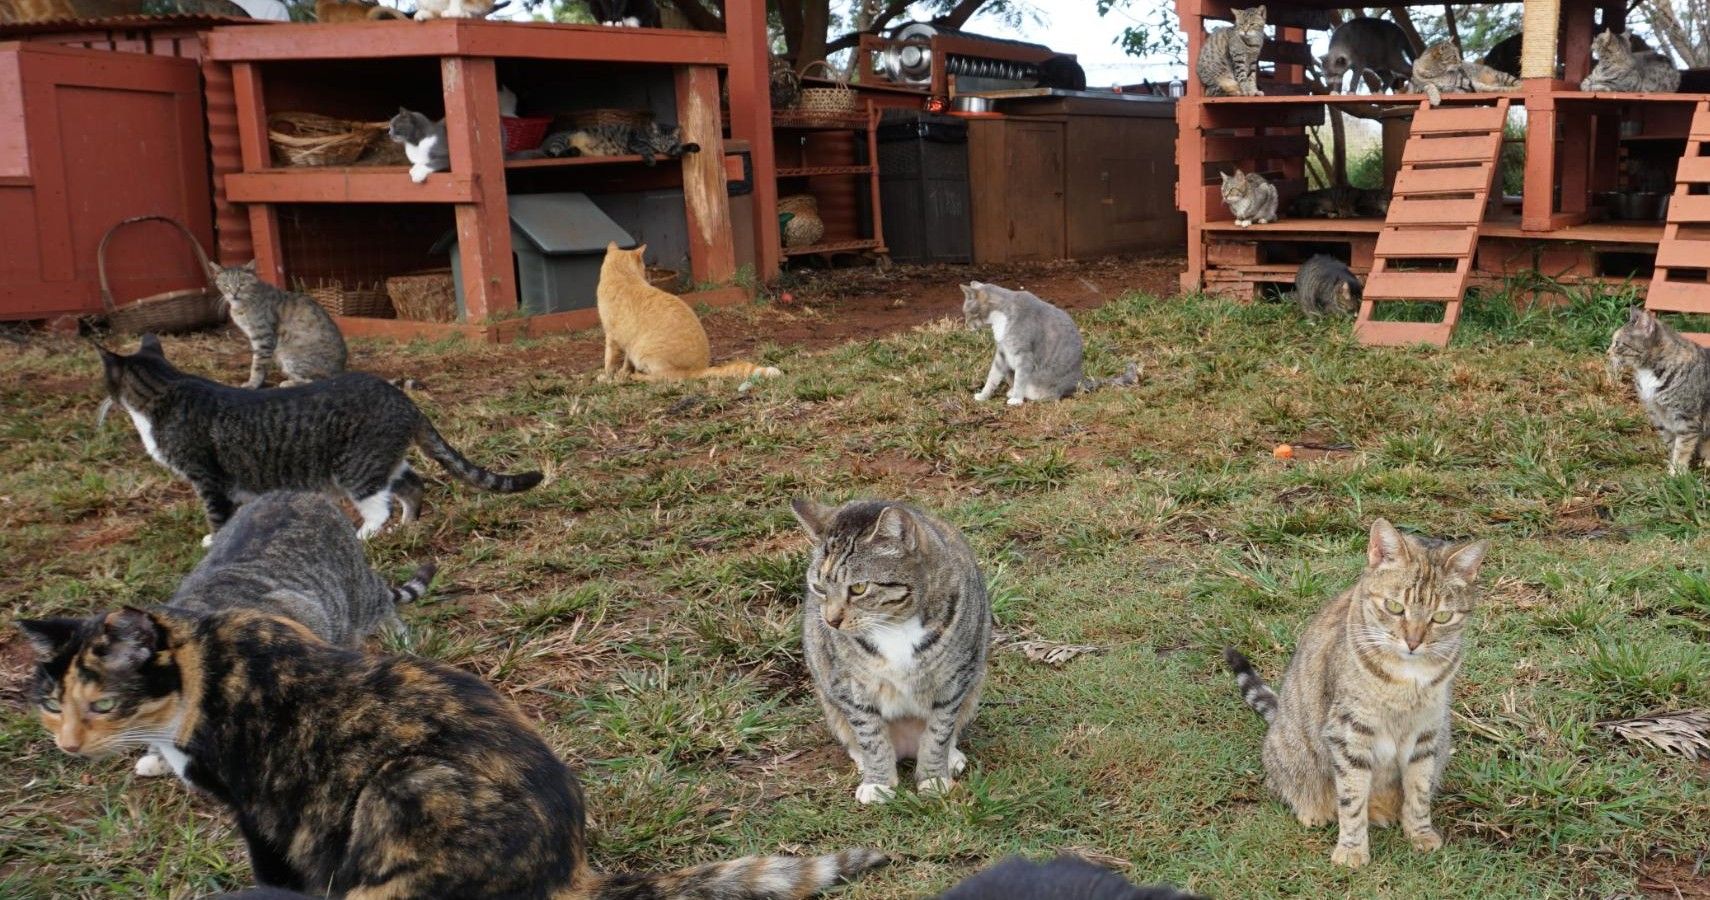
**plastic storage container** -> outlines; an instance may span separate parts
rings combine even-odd
[[[904,263],[968,263],[972,261],[972,237],[967,124],[957,118],[912,112],[887,113],[878,130],[879,165],[884,234],[892,260]]]

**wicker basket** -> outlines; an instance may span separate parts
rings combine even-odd
[[[777,205],[778,212],[791,215],[782,225],[782,241],[785,247],[799,247],[810,246],[820,241],[825,233],[825,225],[819,213],[817,200],[812,194],[797,194],[780,198]]]
[[[302,112],[281,112],[269,117],[269,141],[276,158],[288,166],[301,167],[350,165],[358,160],[388,129],[387,123],[357,122]]]
[[[391,300],[380,284],[367,288],[346,288],[341,284],[334,282],[314,287],[300,287],[299,290],[312,298],[321,306],[334,316],[392,319],[396,317]]]
[[[553,121],[552,116],[533,116],[527,117],[501,116],[501,125],[504,138],[503,151],[509,155],[537,149],[541,146]]]
[[[846,80],[824,61],[815,61],[801,69],[801,76],[805,77],[816,67],[823,68],[827,77],[836,83],[834,87],[803,87],[799,89],[798,111],[807,116],[823,116],[829,118],[844,118],[857,115],[859,111],[858,99],[854,90],[850,88]]]
[[[647,280],[650,285],[658,289],[671,293],[675,293],[681,277],[680,273],[674,270],[649,267],[646,271]]]
[[[358,166],[402,166],[406,167],[410,165],[403,144],[389,139],[379,139],[374,142],[353,165]]]
[[[386,291],[399,318],[415,321],[449,323],[457,320],[455,283],[450,269],[438,269],[387,278]]]
[[[588,128],[621,124],[636,128],[645,127],[653,121],[653,112],[643,109],[597,108],[566,113],[561,118],[572,128]]]
[[[167,216],[145,215],[126,219],[108,229],[98,245],[97,260],[101,297],[110,329],[126,333],[169,333],[193,331],[216,324],[224,318],[224,312],[219,293],[211,287],[177,290],[142,298],[121,308],[116,305],[111,290],[106,268],[106,248],[113,234],[125,226],[142,221],[160,221],[172,225],[188,239],[200,264],[203,278],[208,278],[212,266],[204,250],[194,236],[183,224]]]

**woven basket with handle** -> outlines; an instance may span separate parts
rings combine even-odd
[[[149,333],[172,333],[198,330],[218,323],[224,318],[220,295],[212,286],[172,291],[141,298],[120,308],[115,302],[107,275],[106,250],[111,237],[124,226],[143,221],[159,221],[172,225],[188,239],[199,262],[202,278],[209,279],[211,264],[204,250],[191,232],[177,220],[161,215],[145,215],[128,218],[112,226],[103,236],[98,246],[97,260],[101,297],[110,328],[115,331],[134,334]]]
[[[340,283],[330,282],[314,287],[299,287],[300,292],[307,294],[331,314],[337,316],[391,319],[396,315],[390,298],[380,284],[369,288],[347,288]]]
[[[275,156],[289,166],[298,167],[352,165],[389,129],[387,123],[357,122],[304,112],[280,112],[268,117],[268,137]]]
[[[780,214],[789,214],[789,218],[782,221],[781,228],[782,242],[787,248],[810,246],[820,241],[825,233],[825,225],[819,213],[817,199],[812,194],[797,194],[781,197],[776,206]]]
[[[801,76],[805,77],[817,67],[823,69],[826,76],[836,84],[832,87],[800,87],[797,108],[805,117],[817,115],[832,118],[855,116],[860,110],[856,93],[842,76],[823,60],[810,63],[802,69]]]
[[[607,125],[622,124],[637,128],[645,127],[654,120],[651,111],[643,109],[597,108],[566,113],[561,117],[573,128],[589,128]]]

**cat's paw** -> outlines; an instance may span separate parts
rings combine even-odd
[[[893,798],[895,794],[894,788],[882,784],[866,783],[859,786],[855,793],[856,801],[863,805],[882,804]]]
[[[988,401],[991,397],[991,393],[983,391],[975,392],[972,396],[975,401],[980,402]]]
[[[960,775],[966,770],[968,762],[965,754],[958,749],[952,748],[947,755],[947,765],[952,775]]]
[[[1440,848],[1444,842],[1441,834],[1435,827],[1427,827],[1425,830],[1407,835],[1415,850],[1426,853],[1432,852]]]
[[[1007,406],[1020,406],[1024,404],[1024,399],[1020,397],[1009,397],[1006,401]]]
[[[170,765],[159,755],[151,751],[139,758],[133,770],[137,776],[150,778],[164,776],[172,773]]]
[[[413,183],[419,184],[425,182],[432,170],[423,166],[414,166],[410,169],[409,176]]]
[[[211,547],[214,540],[214,533],[209,533],[202,538],[201,543],[201,547],[206,548]]]
[[[924,797],[942,797],[948,795],[954,787],[955,783],[951,778],[945,777],[926,778],[918,783],[918,793]]]
[[[1363,843],[1356,846],[1343,845],[1339,843],[1333,850],[1331,856],[1332,863],[1352,869],[1360,868],[1370,860],[1369,845]]]

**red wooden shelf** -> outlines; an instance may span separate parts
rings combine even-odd
[[[597,165],[610,165],[643,163],[643,157],[636,155],[623,155],[621,156],[586,156],[551,158],[539,158],[507,160],[504,165],[507,170],[552,168]],[[673,162],[671,159],[663,162]]]
[[[827,166],[783,167],[777,168],[777,177],[806,177],[836,175],[868,175],[874,171],[874,167],[870,165],[851,165],[847,166]]]
[[[331,167],[268,169],[226,175],[226,195],[236,203],[472,203],[478,200],[477,180],[467,175],[449,172],[431,174],[425,182],[418,184],[409,179],[407,167],[375,167],[338,168]]]
[[[536,23],[525,23],[464,19],[440,19],[424,22],[299,23],[234,26],[215,29],[206,37],[210,59],[222,61],[297,61],[319,59],[430,57],[524,58],[600,62],[694,65],[724,65],[728,57],[728,44],[723,34],[673,29],[635,29]]]
[[[883,250],[882,242],[874,239],[860,239],[825,243],[796,247],[785,247],[782,252],[786,256],[792,256],[849,252],[858,252],[868,250]]]
[[[865,130],[870,127],[868,116],[861,114],[856,114],[845,116],[836,116],[821,114],[805,114],[798,111],[774,111],[772,122],[774,128],[792,130]]]

